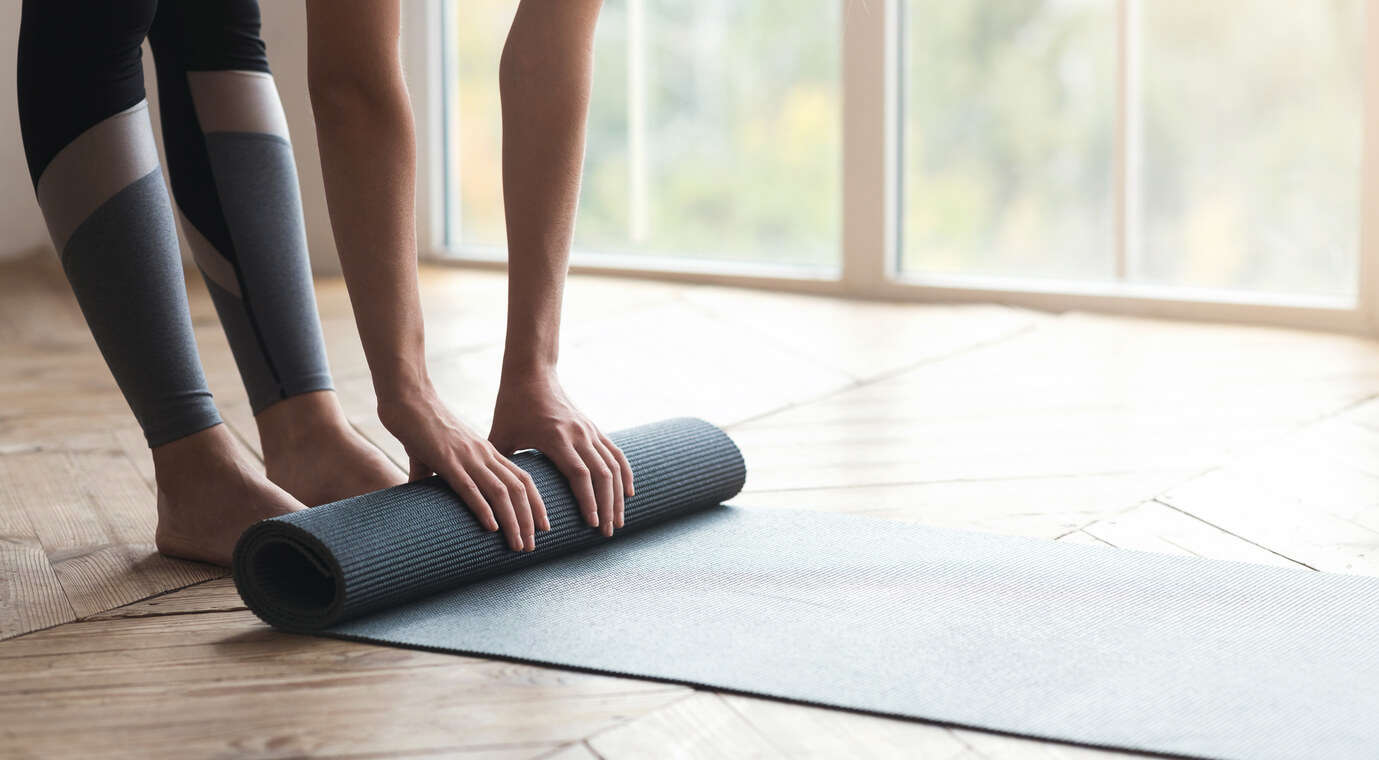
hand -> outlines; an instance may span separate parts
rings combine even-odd
[[[410,459],[409,478],[415,481],[437,472],[458,495],[488,531],[502,529],[511,549],[531,551],[535,548],[534,529],[549,530],[550,526],[542,500],[530,475],[502,455],[486,440],[458,420],[445,406],[431,387],[404,394],[400,398],[379,402],[379,420],[404,446]]]
[[[489,438],[498,451],[509,454],[521,449],[537,449],[551,460],[568,481],[586,521],[590,526],[601,528],[603,535],[612,536],[614,529],[623,527],[625,497],[634,494],[632,468],[621,450],[569,401],[552,374],[540,374],[510,381],[505,377],[498,394],[492,427]]]

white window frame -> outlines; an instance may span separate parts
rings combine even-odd
[[[606,254],[572,256],[572,271],[883,300],[937,302],[992,302],[1056,312],[1078,310],[1196,320],[1277,325],[1379,336],[1379,0],[1365,0],[1364,107],[1360,226],[1355,298],[1325,298],[1145,285],[1120,281],[1090,282],[908,273],[899,271],[899,106],[900,5],[903,0],[841,0],[842,29],[841,270],[828,272],[801,271],[772,266]],[[422,257],[431,262],[491,268],[507,266],[501,249],[446,246],[445,95],[446,49],[442,43],[445,0],[405,0],[403,54],[416,117],[418,136],[418,240]],[[1117,0],[1118,70],[1115,171],[1115,271],[1119,278],[1135,271],[1133,199],[1125,194],[1134,188],[1125,178],[1135,171],[1137,58],[1133,33],[1141,0]]]

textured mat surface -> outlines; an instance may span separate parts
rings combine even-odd
[[[241,542],[236,579],[251,608],[275,625],[382,643],[489,655],[671,681],[1081,743],[1193,756],[1258,758],[1373,757],[1379,736],[1379,580],[946,530],[841,515],[714,506],[742,486],[742,461],[728,438],[703,422],[674,421],[614,435],[637,467],[638,496],[652,506],[627,520],[640,526],[607,541],[573,521],[534,554],[514,554],[476,527],[436,485],[404,487],[277,520],[293,527],[258,527]],[[534,454],[525,459],[553,510],[574,512],[563,484]],[[315,559],[284,560],[306,546]],[[284,582],[293,571],[308,583]]]

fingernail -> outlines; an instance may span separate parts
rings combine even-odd
[[[597,515],[593,515],[589,517],[589,522],[592,527],[599,527],[599,519]]]

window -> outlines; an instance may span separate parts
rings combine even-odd
[[[910,0],[904,8],[903,267],[904,271],[1140,282],[1161,285],[1305,295],[1354,296],[1359,227],[1363,9],[1359,0],[1301,3],[1284,0],[1151,0],[944,1]],[[1117,213],[1125,227],[1115,235]]]
[[[1114,2],[1099,0],[1041,2],[913,0],[905,8],[903,59],[903,269],[915,271],[1097,279],[1113,277],[1114,211],[1112,181],[1115,146],[1116,31]]]
[[[607,0],[596,37],[595,81],[573,261],[587,267],[678,272],[686,276],[862,296],[997,299],[1039,307],[1125,310],[1345,329],[1371,329],[1379,287],[1361,288],[1360,269],[1379,273],[1379,250],[1365,253],[1361,232],[1366,192],[1366,17],[1364,0],[968,0]],[[440,2],[444,92],[444,256],[501,259],[503,239],[497,65],[516,0],[470,3]]]
[[[1358,0],[1297,3],[1290,0],[1234,0],[1228,3],[1186,0],[1152,0],[1141,5],[1140,128],[1142,155],[1138,180],[1138,278],[1162,284],[1344,296],[1355,295],[1359,237],[1361,140],[1363,120],[1363,6]]]
[[[713,260],[825,270],[838,268],[840,179],[839,6],[837,0],[608,0],[596,33],[594,86],[589,115],[586,158],[574,248],[585,256],[609,253],[648,258]],[[448,137],[452,150],[449,242],[452,246],[499,248],[504,241],[500,159],[499,56],[517,2],[495,1],[446,8],[447,38],[453,40],[455,73]]]

